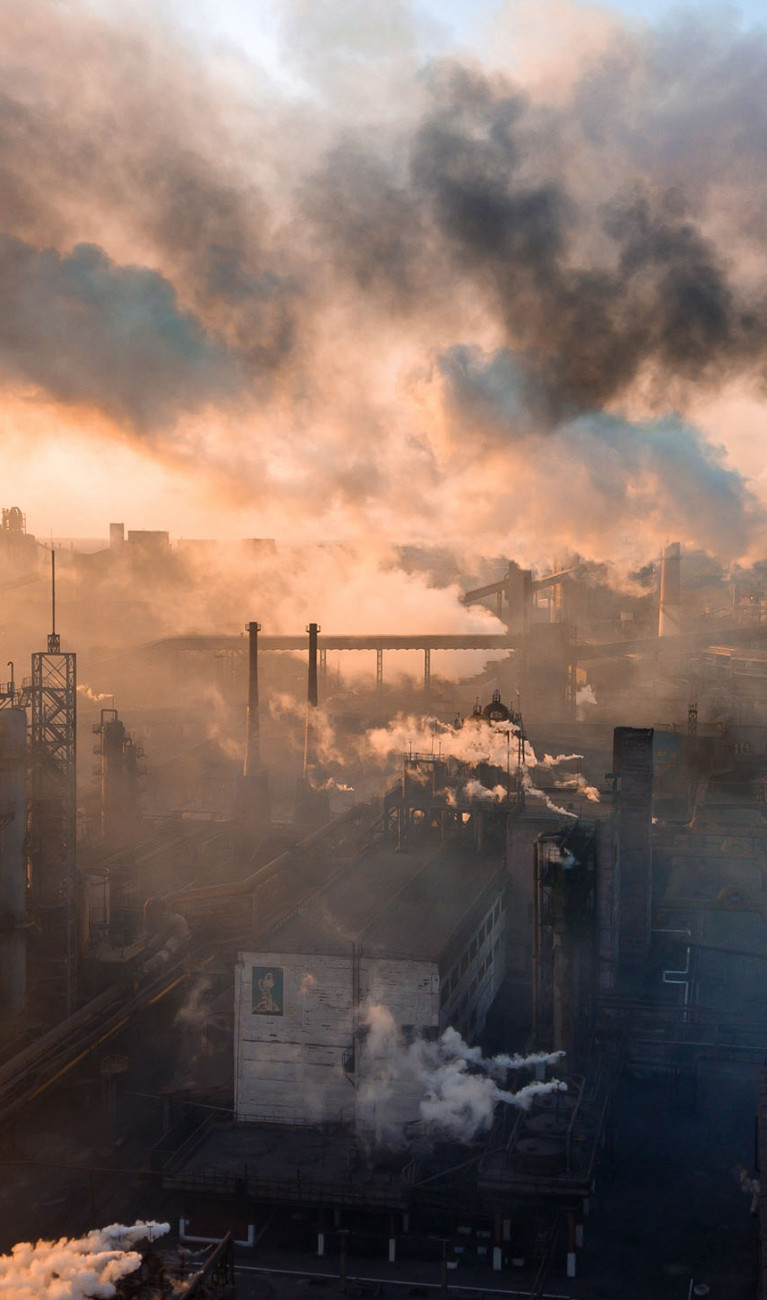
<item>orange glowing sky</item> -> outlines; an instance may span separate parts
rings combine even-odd
[[[565,549],[634,562],[672,535],[733,560],[763,553],[767,481],[761,450],[764,429],[761,242],[765,213],[752,162],[761,147],[749,92],[767,68],[767,38],[746,37],[725,17],[697,26],[693,53],[683,19],[659,31],[625,26],[614,10],[553,0],[545,8],[509,3],[482,7],[482,31],[468,55],[423,8],[349,0],[318,10],[303,0],[279,0],[262,31],[235,48],[237,18],[205,35],[205,12],[137,5],[34,6],[4,0],[9,97],[0,150],[0,277],[10,323],[0,334],[1,503],[21,506],[38,536],[104,537],[111,519],[177,536],[344,539],[364,549],[373,540],[426,541],[540,562]],[[701,96],[714,74],[721,93],[714,109]],[[729,143],[738,129],[744,157],[734,158]]]

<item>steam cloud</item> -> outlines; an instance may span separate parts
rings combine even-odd
[[[560,1062],[562,1053],[484,1058],[479,1048],[469,1048],[455,1029],[448,1028],[437,1042],[428,1042],[420,1037],[408,1045],[404,1041],[388,1007],[376,1004],[368,1006],[365,1021],[370,1031],[364,1044],[368,1069],[358,1092],[358,1115],[374,1123],[377,1142],[396,1143],[404,1139],[405,1113],[415,1099],[424,1123],[432,1134],[467,1143],[490,1128],[496,1104],[500,1102],[528,1110],[537,1096],[567,1088],[562,1079],[530,1083],[513,1092],[499,1086],[507,1071]]]
[[[41,1300],[44,1296],[54,1300],[105,1300],[116,1295],[116,1283],[136,1270],[141,1262],[141,1254],[132,1248],[142,1240],[153,1240],[170,1231],[169,1223],[138,1222],[128,1227],[118,1224],[92,1231],[82,1238],[17,1244],[10,1255],[0,1256],[0,1296],[21,1300]]]
[[[233,54],[207,60],[157,16],[41,3],[21,22],[19,0],[3,0],[7,77],[0,117],[0,287],[10,307],[0,338],[0,375],[9,401],[21,395],[94,412],[93,426],[188,467],[204,456],[213,489],[239,505],[257,503],[272,524],[314,515],[335,535],[452,536],[462,545],[534,560],[574,541],[585,556],[646,550],[669,533],[733,559],[748,552],[764,520],[748,482],[727,460],[715,432],[695,425],[708,393],[762,391],[767,353],[767,284],[760,264],[766,205],[758,185],[764,128],[759,87],[767,71],[767,38],[697,14],[660,30],[626,32],[609,23],[599,46],[572,56],[566,74],[526,89],[502,65],[511,43],[498,39],[494,65],[457,57],[425,62],[418,50],[417,23],[401,5],[394,28],[366,3],[350,4],[335,27],[313,6],[285,0],[279,11],[294,76],[288,89]]]

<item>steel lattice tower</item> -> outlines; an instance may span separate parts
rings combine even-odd
[[[37,983],[43,1001],[52,1013],[70,1014],[75,1004],[77,943],[76,837],[76,654],[61,652],[60,638],[54,631],[47,637],[47,651],[31,654],[32,675],[28,690],[31,709],[30,752],[32,771],[29,829],[29,865],[30,903],[40,928],[40,966]]]

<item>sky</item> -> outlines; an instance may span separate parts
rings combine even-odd
[[[432,0],[184,0],[44,0],[30,12],[16,0],[1,0],[9,36],[2,58],[8,97],[0,112],[0,282],[7,310],[0,331],[0,504],[22,506],[32,532],[103,537],[111,519],[180,536],[326,538],[364,547],[391,540],[516,556],[530,564],[568,551],[633,565],[672,536],[731,561],[749,562],[765,550],[764,363],[767,352],[767,297],[764,292],[763,97],[767,40],[756,5],[673,7],[665,4]]]

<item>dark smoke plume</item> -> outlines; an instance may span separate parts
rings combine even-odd
[[[85,402],[142,430],[172,422],[180,411],[225,398],[239,384],[235,365],[220,342],[209,337],[198,319],[179,308],[174,287],[159,273],[142,267],[118,267],[95,245],[79,245],[63,258],[54,248],[38,251],[20,239],[0,234],[0,291],[5,309],[0,320],[0,364],[7,378],[40,387],[62,402]]]
[[[767,279],[763,270],[766,37],[696,15],[655,31],[615,32],[603,49],[574,63],[567,91],[525,90],[500,70],[458,57],[418,66],[416,38],[403,4],[390,24],[383,8],[349,4],[336,24],[301,0],[281,5],[302,78],[286,91],[239,57],[207,60],[161,18],[41,3],[30,14],[15,0],[3,0],[5,77],[0,106],[0,281],[7,309],[0,335],[0,376],[11,391],[26,388],[109,415],[121,436],[152,430],[154,451],[176,461],[195,440],[186,426],[216,418],[205,444],[235,498],[282,501],[287,516],[324,505],[333,524],[379,529],[407,540],[462,529],[468,544],[533,552],[573,544],[576,518],[593,517],[594,532],[577,549],[599,556],[610,494],[647,545],[670,533],[733,556],[748,548],[761,519],[747,483],[684,412],[735,383],[761,397],[767,356]],[[553,439],[573,496],[572,511],[552,509],[543,482]],[[512,514],[494,499],[523,476],[528,508]]]

